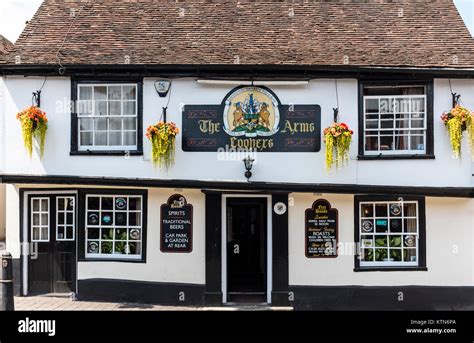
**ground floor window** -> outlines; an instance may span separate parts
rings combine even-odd
[[[49,232],[50,218],[49,213],[50,199],[47,197],[32,197],[31,200],[31,242],[49,242]]]
[[[84,210],[85,220],[84,230],[85,258],[90,259],[98,258],[105,259],[124,260],[135,259],[140,260],[144,257],[143,248],[145,243],[144,239],[145,205],[145,195],[141,194],[122,194],[118,191],[114,194],[87,193],[85,196]]]
[[[369,269],[375,267],[417,267],[424,266],[424,198],[417,198],[370,196],[357,196],[355,204],[357,216],[356,223],[356,238],[359,244],[359,255],[357,260],[356,267]]]

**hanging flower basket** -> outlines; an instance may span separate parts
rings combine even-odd
[[[348,161],[349,155],[349,150],[352,139],[353,131],[344,123],[334,123],[329,127],[325,128],[323,132],[324,136],[324,141],[326,145],[326,169],[330,170],[334,164],[338,168]]]
[[[150,125],[147,129],[146,137],[151,141],[152,147],[152,162],[157,167],[163,168],[167,170],[174,165],[175,145],[175,140],[176,136],[179,132],[179,130],[174,122],[165,122],[161,121],[154,125]]]
[[[454,157],[458,159],[461,157],[461,144],[464,131],[467,131],[470,144],[471,150],[472,155],[474,156],[474,117],[472,113],[467,109],[459,105],[457,105],[449,111],[444,113],[441,118],[447,128],[453,154]]]
[[[37,137],[39,139],[40,153],[40,157],[42,157],[44,153],[45,142],[46,134],[48,126],[48,120],[46,116],[46,113],[36,106],[30,106],[17,114],[17,119],[21,122],[22,134],[25,148],[30,158],[31,158],[33,149],[33,137]]]

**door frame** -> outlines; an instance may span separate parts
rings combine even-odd
[[[19,214],[22,216],[22,229],[21,252],[22,260],[21,264],[22,268],[22,276],[21,293],[24,297],[28,295],[29,281],[29,252],[30,248],[29,235],[29,202],[30,196],[53,195],[61,195],[66,194],[75,196],[75,245],[75,262],[74,260],[76,270],[75,277],[75,289],[77,294],[78,284],[78,280],[77,275],[78,271],[77,248],[77,238],[78,194],[78,190],[65,189],[63,190],[26,190],[22,192],[23,203],[22,205],[23,213]],[[54,213],[49,215],[55,215]]]
[[[267,267],[266,274],[266,279],[267,283],[266,288],[266,299],[268,304],[271,304],[272,299],[271,295],[272,291],[272,235],[272,195],[260,194],[222,194],[221,202],[222,210],[221,241],[221,279],[222,301],[223,304],[228,303],[227,298],[228,293],[227,292],[227,198],[262,198],[267,199],[267,209],[266,213],[267,219],[266,246],[267,244],[266,255],[267,253],[266,260]]]

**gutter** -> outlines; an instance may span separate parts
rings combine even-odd
[[[65,65],[65,72],[60,75],[58,64],[0,64],[0,74],[6,75],[65,76],[135,76],[150,77],[154,76],[169,77],[227,77],[231,76],[242,79],[271,77],[304,80],[326,76],[337,77],[358,77],[363,76],[368,77],[388,75],[401,75],[414,77],[421,75],[426,76],[468,78],[474,78],[474,68],[460,68],[427,66],[423,67],[407,66],[366,66],[344,65],[248,65],[238,64],[234,65],[172,64],[107,64],[75,64]]]

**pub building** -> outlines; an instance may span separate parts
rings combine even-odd
[[[444,123],[440,116],[449,111],[468,117],[474,108],[474,42],[452,1],[257,1],[44,1],[11,50],[0,55],[1,125],[2,134],[1,179],[4,189],[6,249],[14,256],[15,293],[22,296],[66,292],[80,300],[117,300],[176,305],[217,306],[252,304],[312,309],[464,309],[474,305],[474,278],[473,232],[474,194],[468,120],[457,128],[464,129],[460,147],[449,115]]]

